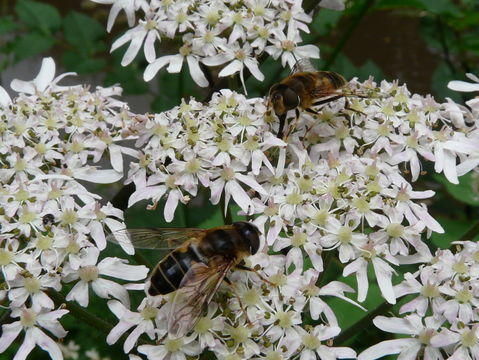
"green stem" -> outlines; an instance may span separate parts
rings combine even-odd
[[[479,236],[479,221],[478,221],[471,227],[461,236],[459,240],[464,241],[469,240],[473,240],[478,234]]]
[[[348,27],[340,39],[326,63],[324,67],[325,70],[328,70],[335,61],[340,52],[343,48],[352,35],[364,16],[373,4],[374,6],[375,0],[365,0],[356,15],[352,20]]]
[[[109,333],[113,327],[111,324],[94,315],[87,311],[83,308],[75,303],[66,300],[64,296],[60,293],[52,289],[51,288],[48,292],[49,297],[53,300],[56,305],[65,308],[76,318],[106,334],[110,334]]]
[[[343,344],[355,336],[364,332],[364,330],[371,326],[372,321],[376,316],[384,314],[389,310],[390,310],[393,305],[388,303],[386,301],[382,303],[371,312],[362,318],[339,335],[335,340],[335,346]]]

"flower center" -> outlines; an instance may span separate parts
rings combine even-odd
[[[28,200],[29,196],[29,192],[23,189],[19,189],[15,195],[15,200],[18,201],[24,201]]]
[[[455,297],[457,301],[464,304],[464,303],[468,303],[472,300],[473,296],[471,292],[470,291],[466,289],[462,289],[456,293]]]
[[[80,269],[79,272],[80,278],[85,282],[89,282],[94,281],[98,279],[99,271],[97,267],[93,265],[89,266],[87,266]]]
[[[292,237],[291,242],[292,246],[297,247],[299,247],[305,244],[307,239],[307,235],[304,233],[295,233]]]
[[[177,338],[179,339],[166,339],[165,342],[165,347],[168,352],[173,353],[178,352],[181,348],[183,345],[183,339],[181,338]]]
[[[291,205],[298,205],[302,203],[303,199],[302,195],[295,191],[294,191],[289,194],[288,194],[286,198],[286,202]]]
[[[428,285],[424,285],[421,290],[421,295],[425,297],[432,298],[434,298],[440,296],[440,293],[438,289],[435,285],[431,284],[426,284]]]
[[[338,232],[338,238],[341,243],[345,244],[349,243],[352,239],[352,230],[349,226],[345,225],[340,228]]]
[[[201,164],[199,160],[195,158],[188,161],[185,167],[185,170],[189,173],[193,174],[197,173],[201,166]]]
[[[327,221],[329,217],[329,214],[327,210],[323,209],[317,211],[313,219],[314,223],[321,226],[325,226]]]
[[[194,329],[194,331],[200,334],[203,334],[208,333],[209,329],[213,328],[212,327],[212,322],[210,318],[206,317],[202,317],[195,326]]]
[[[282,329],[291,327],[293,323],[292,319],[292,315],[291,312],[278,311],[276,315],[277,323]]]
[[[461,344],[467,347],[472,347],[476,345],[477,343],[477,338],[475,334],[475,331],[471,330],[465,330],[461,335]]]
[[[284,51],[291,52],[295,49],[295,43],[293,41],[289,40],[283,40],[281,44]]]
[[[37,315],[35,311],[31,309],[23,309],[20,317],[20,321],[23,327],[33,327],[36,323],[36,321]]]
[[[249,331],[245,328],[247,327],[240,327],[236,328],[232,328],[230,332],[232,339],[237,343],[242,343],[249,339]]]
[[[5,249],[0,249],[0,266],[4,266],[10,264],[13,258],[13,253]]]
[[[370,207],[368,202],[364,197],[360,197],[353,200],[353,205],[357,208],[360,213],[367,213],[370,211]]]
[[[311,334],[307,334],[302,337],[302,341],[305,347],[311,350],[314,350],[318,348],[321,344],[320,340],[315,336]]]
[[[404,233],[404,226],[398,223],[392,223],[388,225],[386,229],[387,234],[392,238],[397,238],[401,237]]]
[[[37,249],[42,250],[46,250],[51,248],[53,243],[53,238],[52,238],[48,236],[40,235],[37,241],[36,245]]]
[[[259,303],[260,299],[260,297],[257,291],[253,289],[249,289],[244,293],[242,297],[242,301],[248,306],[253,306]]]
[[[141,312],[142,317],[146,320],[151,320],[155,319],[158,313],[158,309],[154,307],[150,306],[146,306]]]
[[[26,277],[24,281],[24,286],[27,291],[31,294],[34,294],[39,292],[41,287],[41,283],[40,282],[37,278],[31,277]]]
[[[35,220],[36,218],[36,213],[34,212],[29,211],[27,208],[23,208],[23,210],[24,210],[22,214],[19,218],[19,222],[25,224],[29,223]]]
[[[78,219],[78,217],[75,211],[73,210],[67,210],[63,212],[60,218],[61,222],[59,223],[63,226],[71,225],[75,223]]]
[[[454,264],[453,264],[452,268],[456,273],[461,274],[467,274],[469,269],[467,265],[466,265],[464,261],[459,261]]]
[[[235,173],[233,169],[229,167],[225,167],[221,172],[221,175],[224,180],[229,181],[234,179],[235,177]]]

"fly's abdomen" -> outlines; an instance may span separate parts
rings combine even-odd
[[[185,251],[182,249],[173,251],[162,260],[152,271],[150,278],[150,285],[148,292],[151,296],[158,295],[164,295],[177,290],[184,276],[191,266],[191,262],[199,262],[201,261],[192,246],[188,246]]]

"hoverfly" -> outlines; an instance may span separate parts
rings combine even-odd
[[[181,337],[191,330],[202,315],[206,307],[212,299],[223,280],[231,284],[226,277],[229,270],[234,267],[244,270],[255,271],[243,265],[242,259],[257,253],[260,245],[260,232],[256,226],[247,222],[236,222],[231,225],[220,226],[209,229],[187,228],[125,229],[109,235],[109,241],[120,242],[130,240],[135,248],[166,250],[170,252],[152,269],[147,284],[147,291],[149,295],[165,295],[175,291],[172,306],[168,320],[168,334],[172,337]]]
[[[296,110],[296,119],[299,119],[299,111],[307,111],[314,114],[318,114],[314,107],[336,100],[347,95],[337,91],[344,87],[347,83],[344,77],[336,72],[328,71],[317,71],[308,59],[300,59],[297,62],[290,75],[272,86],[269,91],[268,102],[268,107],[273,109],[279,120],[278,138],[283,138],[283,131],[286,119],[286,115],[289,110]]]

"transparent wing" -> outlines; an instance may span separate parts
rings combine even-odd
[[[173,250],[181,245],[190,238],[199,236],[206,231],[205,230],[196,228],[138,228],[134,229],[124,229],[116,231],[109,235],[108,234],[107,240],[111,242],[116,243],[125,248],[132,245],[134,248],[143,249]]]
[[[219,267],[210,267],[202,263],[195,263],[188,271],[185,275],[177,291],[173,300],[173,305],[169,315],[168,324],[168,332],[170,337],[177,338],[186,335],[187,332],[192,329],[201,316],[217,290],[228,271],[235,263],[231,261],[223,264]]]
[[[292,73],[303,72],[314,72],[318,71],[309,58],[300,58],[302,59],[298,59],[295,65],[292,70]]]

